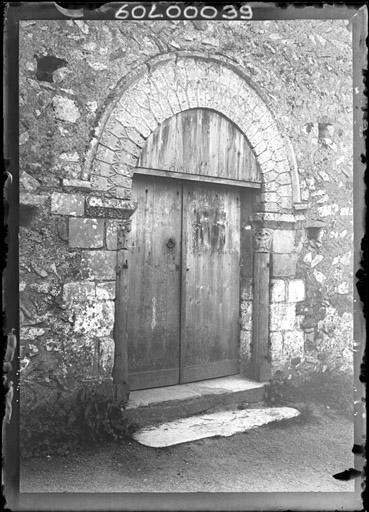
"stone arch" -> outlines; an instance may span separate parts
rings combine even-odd
[[[240,67],[223,59],[184,52],[176,52],[154,58],[144,66],[137,69],[130,78],[124,78],[115,91],[114,97],[101,118],[85,162],[84,177],[90,179],[91,190],[118,199],[130,199],[132,173],[147,138],[163,121],[184,110],[195,108],[206,108],[215,110],[235,123],[248,139],[258,161],[262,177],[262,189],[260,211],[284,213],[293,213],[293,201],[299,201],[298,184],[294,175],[293,152],[291,157],[291,145],[285,142],[269,109]]]

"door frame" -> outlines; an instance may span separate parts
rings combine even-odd
[[[244,206],[242,199],[242,189],[255,193],[259,191],[261,187],[261,182],[220,178],[213,176],[196,175],[160,169],[153,169],[142,167],[136,167],[134,174],[150,176],[161,177],[193,182],[205,183],[229,186],[240,189],[240,230],[242,235],[242,209]],[[186,291],[183,285],[186,278],[186,263],[183,259],[186,249],[187,240],[185,236],[182,236],[181,245],[181,258],[180,262],[181,268],[180,285],[179,294],[180,292],[179,331],[179,382],[183,377],[183,370],[182,366],[184,348],[182,343],[184,332],[184,328],[183,315],[185,314],[186,300]],[[121,324],[124,330],[122,338],[122,345],[123,358],[127,361],[126,370],[126,376],[129,380],[128,355],[127,356],[128,347],[128,340],[127,323],[123,321]],[[123,293],[120,299],[124,304],[123,310],[127,312],[127,307],[130,299],[129,294],[129,289],[127,285],[129,281],[129,274],[122,280],[125,285],[117,289],[118,293]],[[183,188],[182,186],[181,209],[181,229],[183,233]],[[240,290],[239,313],[241,316],[241,266],[240,269]],[[242,243],[241,236],[240,243],[240,261],[241,259]],[[239,329],[239,342],[241,342],[241,329]],[[252,257],[252,251],[249,256]],[[241,356],[239,352],[239,361]],[[250,215],[253,212],[249,211]]]

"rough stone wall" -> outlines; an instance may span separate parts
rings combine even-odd
[[[316,216],[326,222],[321,241],[308,240],[302,227],[295,231],[288,223],[275,230],[272,250],[271,327],[272,359],[277,367],[297,357],[307,357],[314,367],[333,363],[348,369],[350,365],[352,336],[352,256],[352,176],[351,35],[345,21],[290,21],[193,23],[189,21],[119,22],[78,21],[29,21],[20,23],[20,156],[21,202],[36,213],[32,223],[21,229],[20,240],[21,261],[20,278],[24,320],[21,336],[24,377],[32,381],[37,374],[44,385],[95,375],[110,375],[112,362],[116,249],[123,246],[124,230],[131,211],[130,176],[122,173],[111,182],[111,169],[103,166],[98,176],[90,180],[85,156],[91,153],[91,142],[100,135],[95,131],[113,100],[122,77],[133,73],[154,56],[185,50],[226,58],[245,70],[273,115],[281,133],[291,140],[297,161],[289,154],[290,166],[298,169],[302,200],[309,201],[308,222]],[[275,180],[270,179],[259,200],[278,209],[291,206],[288,193],[284,204],[273,200]],[[67,61],[53,73],[39,58],[48,54]],[[244,290],[243,315],[247,324],[252,311]],[[137,152],[137,141],[131,133],[124,133],[125,141]],[[251,340],[246,327],[243,331],[244,347]]]

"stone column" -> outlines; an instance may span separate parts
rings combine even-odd
[[[267,381],[271,376],[271,361],[269,351],[269,298],[270,276],[270,251],[272,239],[272,233],[266,229],[262,228],[255,231],[254,242],[254,274],[253,311],[253,330],[251,364],[253,378],[258,381]]]

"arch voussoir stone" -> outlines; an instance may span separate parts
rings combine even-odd
[[[136,76],[135,80],[123,91],[119,91],[120,95],[100,129],[100,138],[91,150],[92,154],[87,158],[90,168],[85,171],[85,175],[93,170],[94,182],[104,184],[104,191],[108,190],[109,179],[113,187],[117,180],[106,171],[106,165],[114,164],[114,172],[132,175],[141,150],[147,138],[163,121],[185,110],[192,108],[205,108],[214,110],[230,119],[245,135],[253,149],[260,168],[263,183],[277,182],[276,190],[283,185],[284,211],[292,211],[292,200],[288,203],[287,198],[292,182],[287,150],[284,144],[284,140],[270,111],[259,95],[242,74],[220,59],[183,55],[175,59],[170,55],[167,59],[163,56]],[[100,171],[105,181],[95,179]],[[105,164],[95,165],[95,159]]]

